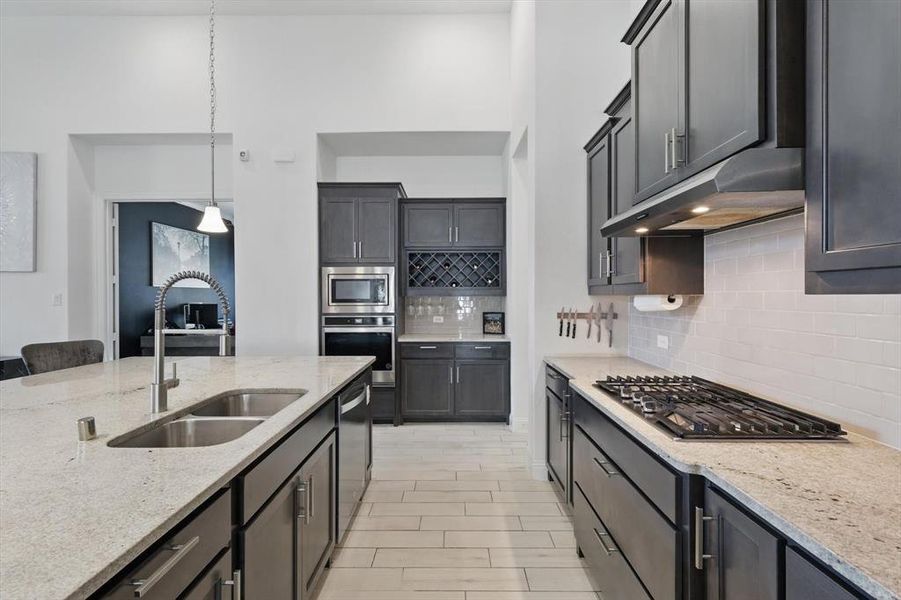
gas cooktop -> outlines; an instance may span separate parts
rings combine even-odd
[[[695,376],[609,376],[604,380],[598,380],[594,385],[621,400],[623,404],[677,439],[694,440],[837,440],[846,435],[839,424],[770,402],[731,388]]]

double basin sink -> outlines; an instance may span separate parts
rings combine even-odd
[[[299,390],[291,392],[251,391],[242,390],[223,393],[203,401],[186,416],[158,424],[149,429],[145,429],[123,435],[110,441],[108,445],[112,447],[137,448],[174,448],[210,446],[225,443],[238,438],[302,397],[307,391]]]

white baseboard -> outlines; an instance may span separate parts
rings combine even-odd
[[[545,462],[533,462],[531,468],[532,479],[543,481],[548,481],[548,471]]]
[[[529,422],[528,418],[516,418],[511,421],[509,428],[511,432],[516,433],[528,433],[529,429]]]

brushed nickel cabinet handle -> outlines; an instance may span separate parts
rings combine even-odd
[[[448,227],[448,239],[449,243],[452,243],[453,241],[452,233],[453,229],[452,227]]]
[[[455,227],[455,242],[459,242],[459,227]]]
[[[220,585],[232,587],[232,594],[231,596],[232,600],[242,600],[241,577],[242,573],[241,570],[235,570],[232,575],[232,579],[221,581]]]
[[[426,350],[438,349],[437,348],[437,346],[419,346],[419,349]]]
[[[606,466],[611,464],[607,461],[598,459],[597,457],[592,458],[596,464],[604,473],[607,477],[611,477],[620,475],[620,472],[619,472]]]
[[[307,486],[307,491],[308,507],[307,514],[305,520],[305,524],[309,524],[311,520],[315,515],[314,509],[315,505],[314,486],[314,477],[311,475],[308,481]]]
[[[489,350],[493,348],[490,346],[474,346],[474,349],[477,350]]]
[[[176,552],[147,578],[132,580],[129,585],[135,586],[134,593],[134,597],[141,598],[148,594],[155,585],[170,571],[189,554],[190,551],[200,542],[200,536],[195,536],[183,544],[170,545],[163,548],[163,550]]]
[[[668,174],[670,169],[669,147],[670,145],[669,136],[669,132],[664,132],[664,158],[665,174]]]
[[[456,383],[459,384],[460,382],[460,368],[458,365],[456,368]]]
[[[717,520],[713,516],[705,516],[703,508],[699,507],[695,507],[694,512],[694,567],[699,570],[704,570],[704,561],[715,558],[710,554],[705,554],[703,549],[704,543],[704,522]]]
[[[609,533],[605,532],[600,532],[596,527],[593,530],[597,538],[600,545],[607,556],[611,556],[615,553],[619,552],[618,548],[613,547],[609,547],[604,540],[604,538],[608,538],[610,537]]]
[[[308,508],[309,498],[309,489],[306,481],[301,480],[296,484],[295,491],[295,503],[297,507],[296,514],[296,519],[303,519],[305,523],[309,523],[309,512]]]

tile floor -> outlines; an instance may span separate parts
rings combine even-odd
[[[401,427],[375,426],[373,436],[373,477],[360,511],[334,558],[321,589],[319,600],[599,600],[576,552],[571,520],[547,481],[534,481],[527,470],[526,434],[512,434],[501,424],[412,424]]]

